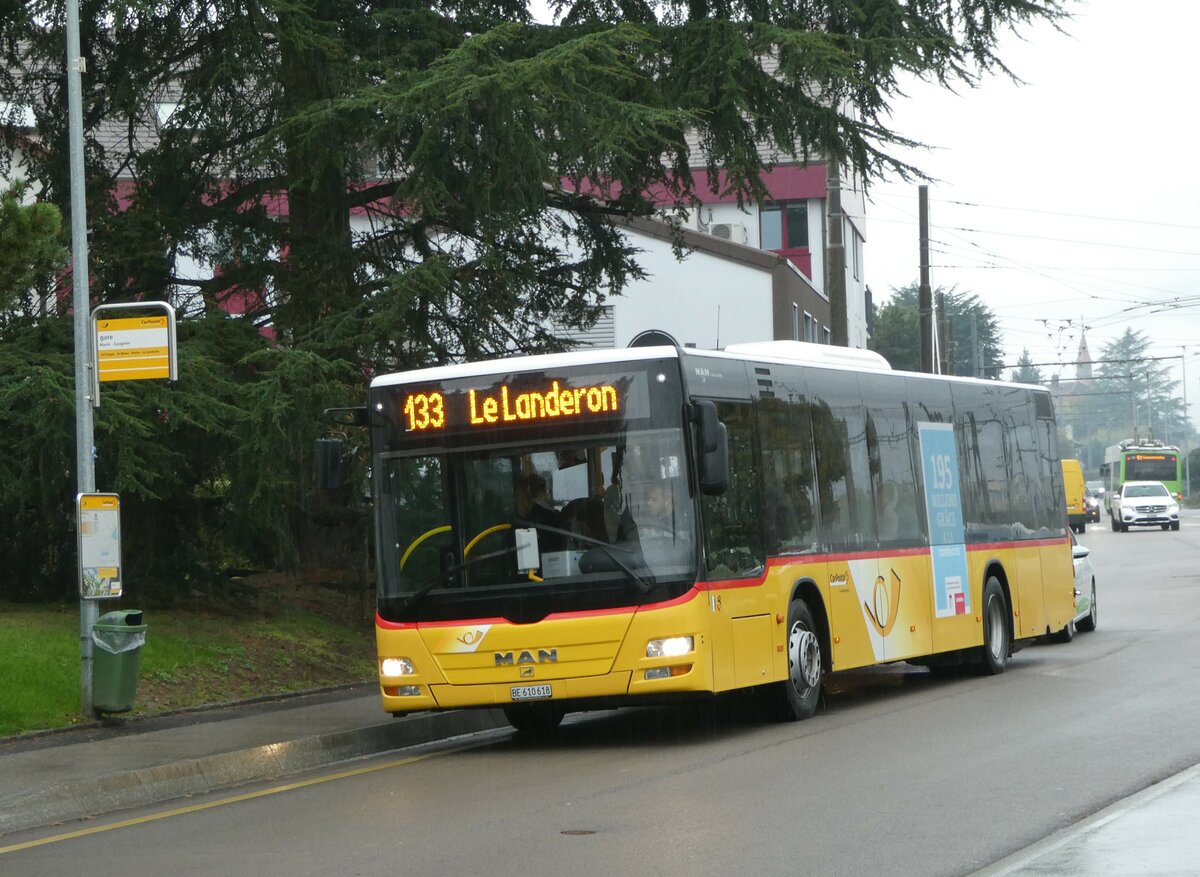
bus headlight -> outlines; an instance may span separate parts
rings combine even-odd
[[[683,636],[652,640],[647,643],[646,656],[650,658],[676,657],[691,653],[694,649],[694,638],[690,636]]]
[[[380,672],[383,677],[394,677],[415,674],[415,669],[413,664],[409,658],[385,658],[380,663]]]

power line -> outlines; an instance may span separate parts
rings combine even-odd
[[[1200,226],[1195,225],[1147,220],[1137,220],[1124,218],[1041,210],[995,205],[986,205],[973,202],[949,200],[940,203],[945,203],[971,207],[1063,217],[1110,222],[1190,230],[1200,230]]]
[[[1200,226],[1191,224],[1175,223],[1147,220],[1130,219],[1126,217],[1114,217],[1043,210],[1002,205],[994,205],[950,199],[930,199],[935,203],[1005,211],[1118,223],[1190,230],[1200,230]],[[904,196],[898,193],[889,197],[885,191],[884,196],[898,199]]]
[[[1101,246],[1107,249],[1119,249],[1153,253],[1160,253],[1200,257],[1200,252],[1162,249],[1110,243],[1102,241],[1088,241],[1014,232],[1007,232],[965,227],[940,225],[939,228],[967,233],[982,234],[1000,236],[1025,238],[1037,240],[1076,244],[1086,246]]]
[[[1018,368],[1027,366],[1032,367],[1050,366],[1091,365],[1115,363],[1125,364],[1132,363],[1183,359],[1183,354],[1178,355],[1150,357],[1137,357],[1110,359],[1042,362],[1038,363],[1018,363],[1014,365],[1000,365],[999,368]],[[1091,380],[1103,380],[1107,376],[1100,376]]]

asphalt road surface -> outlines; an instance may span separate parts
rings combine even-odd
[[[988,865],[1200,760],[1200,654],[1195,633],[1200,615],[1200,515],[1189,512],[1179,533],[1149,529],[1113,534],[1106,523],[1090,525],[1081,542],[1091,548],[1098,581],[1099,628],[1067,644],[1031,646],[1017,654],[1003,677],[941,679],[903,663],[839,679],[813,720],[791,725],[770,724],[731,701],[716,709],[637,709],[569,717],[558,741],[532,744],[498,731],[344,765],[325,773],[95,821],[120,826],[6,855],[0,861],[0,875],[86,875],[90,877],[158,875],[645,875],[963,875]],[[52,837],[58,828],[26,835]]]

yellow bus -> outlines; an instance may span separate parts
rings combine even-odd
[[[1072,560],[1051,396],[1034,386],[896,372],[874,353],[783,341],[731,346],[720,352],[657,346],[508,358],[379,376],[371,384],[368,410],[378,558],[377,644],[382,706],[389,713],[475,707],[501,708],[518,730],[548,731],[569,711],[655,703],[756,688],[784,719],[804,719],[815,712],[823,680],[838,671],[896,661],[941,666],[970,663],[988,675],[1003,672],[1015,648],[1066,628],[1075,613]]]

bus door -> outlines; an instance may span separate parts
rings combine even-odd
[[[716,402],[719,419],[726,427],[729,463],[729,481],[727,489],[719,495],[701,495],[704,542],[705,577],[709,583],[714,689],[718,691],[761,684],[773,680],[775,657],[774,639],[778,625],[774,620],[777,609],[767,588],[762,501],[751,407],[748,403]]]
[[[918,476],[912,448],[910,418],[902,378],[890,375],[859,375],[866,412],[865,432],[878,544],[875,575],[863,607],[867,623],[882,640],[884,659],[890,661],[928,654],[933,650],[931,593],[928,584],[930,562],[926,537],[926,514],[918,484]]]
[[[811,371],[807,377],[812,400],[811,416],[816,466],[816,489],[819,507],[820,541],[827,556],[830,624],[832,631],[832,659],[837,670],[869,665],[886,660],[887,639],[895,624],[887,579],[879,589],[880,568],[871,472],[872,460],[868,444],[866,415],[857,374]]]
[[[1046,617],[1044,604],[1043,575],[1040,549],[1034,546],[1024,547],[1018,540],[1014,545],[1014,563],[1016,574],[1016,588],[1011,588],[1019,615],[1016,620],[1019,624],[1018,637],[1028,637],[1045,633]]]

